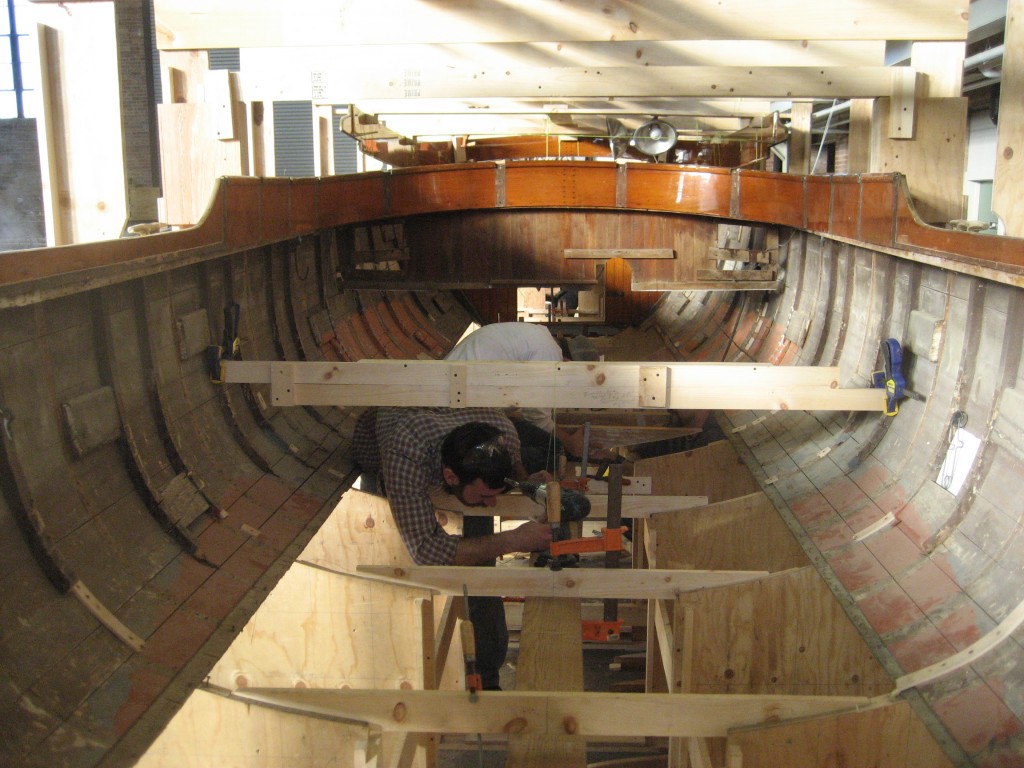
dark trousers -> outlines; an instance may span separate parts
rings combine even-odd
[[[470,620],[473,624],[476,649],[476,668],[481,677],[483,689],[498,689],[500,685],[499,672],[507,656],[509,638],[503,602],[500,597],[470,596],[469,601]],[[488,517],[465,516],[463,523],[463,534],[466,538],[494,534],[494,518]]]
[[[481,683],[484,689],[500,689],[499,672],[507,656],[509,638],[503,602],[501,597],[469,597],[469,617],[473,624],[476,649],[476,668],[481,677]],[[463,526],[463,536],[468,537],[494,534],[493,517],[465,516]],[[383,489],[377,473],[362,473],[361,478],[361,488],[366,492],[379,495]]]

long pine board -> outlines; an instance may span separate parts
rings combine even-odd
[[[521,691],[583,691],[582,635],[580,625],[580,600],[575,598],[534,598],[526,599],[516,678],[516,690]],[[586,768],[586,742],[581,736],[572,734],[576,729],[566,717],[566,735],[510,735],[507,768]]]
[[[412,407],[505,407],[698,409],[883,411],[885,394],[879,389],[841,387],[839,367],[731,363],[525,362],[366,360],[355,362],[222,361],[221,378],[227,384],[270,384],[274,406],[316,405],[323,406],[374,405]]]

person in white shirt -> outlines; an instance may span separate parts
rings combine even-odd
[[[515,322],[487,324],[466,336],[446,355],[445,360],[480,361],[539,361],[562,362],[565,358],[561,347],[545,326],[531,323]],[[523,408],[520,412],[523,420],[548,436],[552,434],[559,440],[569,454],[578,458],[583,452],[583,429],[556,426],[551,409]],[[548,468],[542,465],[532,470],[529,456],[531,445],[537,446],[538,440],[520,428],[520,436],[523,443],[523,462],[530,472]],[[543,463],[548,464],[550,460],[545,451]]]

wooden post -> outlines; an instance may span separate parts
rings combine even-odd
[[[851,101],[850,114],[850,124],[848,142],[848,149],[847,172],[852,174],[869,173],[871,168],[871,122],[873,110],[873,100],[867,99],[855,99]]]
[[[1007,236],[1024,237],[1024,197],[1019,193],[1024,186],[1024,0],[1008,0],[1000,96],[996,163],[992,207],[1002,220]]]
[[[794,102],[792,106],[791,133],[789,144],[788,173],[806,175],[812,172],[810,156],[811,156],[812,142],[811,128],[813,104],[809,102]]]
[[[580,629],[580,600],[572,598],[533,598],[526,599],[517,670],[516,691],[583,691],[582,637]],[[538,736],[510,735],[507,764],[509,768],[541,768],[555,765],[567,768],[583,768],[586,764],[586,742],[578,732],[578,722],[572,717],[567,715],[562,724],[563,734]]]

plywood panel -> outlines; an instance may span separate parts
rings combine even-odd
[[[962,186],[966,155],[967,98],[918,99],[915,103],[916,125],[913,139],[890,139],[881,134],[889,123],[890,98],[876,99],[872,124],[876,133],[873,140],[871,171],[885,173],[899,172],[906,175],[914,206],[920,218],[926,222],[940,224],[963,217]]]
[[[894,684],[879,665],[822,578],[809,566],[772,575],[756,582],[708,590],[693,596],[693,693],[777,693],[812,695],[877,695],[892,690]]]
[[[742,753],[742,768],[789,768],[793,766],[822,766],[841,765],[845,768],[913,768],[920,765],[935,768],[952,768],[952,764],[905,702],[899,701],[886,707],[824,719],[813,719],[802,723],[790,724],[754,730],[729,736],[728,749]]]
[[[354,572],[359,564],[390,565],[411,565],[413,561],[402,543],[387,500],[381,497],[351,489],[343,496],[335,510],[300,556],[299,560],[323,566],[335,570]]]
[[[207,768],[214,765],[253,768],[299,768],[328,765],[334,768],[355,768],[354,754],[359,740],[365,738],[366,728],[246,705],[213,693],[198,690],[185,705],[194,711],[195,717],[174,719],[137,763],[140,768]]]
[[[412,561],[401,542],[386,499],[350,490],[292,567],[284,575],[209,674],[208,683],[229,690],[257,687],[389,689],[418,689],[436,676],[425,667],[434,651],[424,654],[424,638],[431,638],[433,628],[423,626],[422,600],[430,600],[428,591],[383,583],[351,574],[359,564],[410,565]],[[144,767],[171,765],[177,755],[195,756],[194,765],[237,764],[273,767],[332,764],[351,765],[354,754],[362,757],[360,741],[366,739],[366,730],[349,728],[317,718],[303,718],[199,692],[189,698]],[[441,687],[462,687],[460,644],[454,639]],[[382,742],[385,757],[398,754],[406,738],[400,734],[384,734]],[[425,751],[418,748],[411,766],[425,766]],[[322,759],[315,746],[322,742],[331,760]]]
[[[660,568],[714,570],[760,570],[775,572],[808,564],[806,555],[765,494],[759,491],[748,495],[692,509],[655,515],[648,524],[656,549],[656,566]]]
[[[422,687],[422,654],[419,631],[410,631],[420,623],[414,598],[427,596],[425,591],[382,584],[371,580],[345,576],[298,564],[289,570],[211,672],[210,681],[224,687],[326,687],[383,688]]]
[[[248,146],[238,139],[222,140],[217,139],[217,120],[221,110],[220,105],[204,103],[158,104],[159,130],[163,137],[161,161],[165,207],[164,218],[166,223],[185,226],[196,224],[210,204],[215,180],[222,175],[242,175],[247,169]]]
[[[690,451],[635,461],[633,476],[652,477],[652,495],[680,495],[707,496],[710,503],[745,495],[760,490],[756,481],[728,441],[717,441],[706,446]]]

